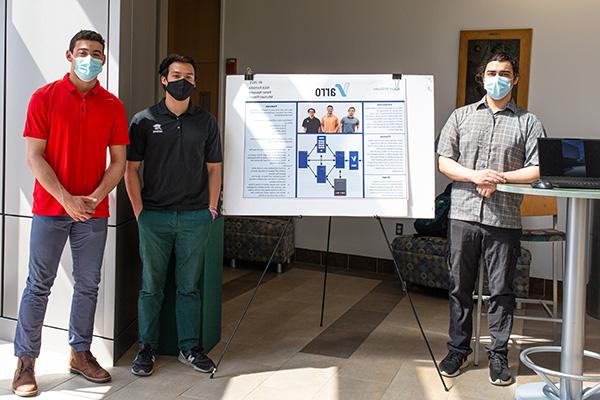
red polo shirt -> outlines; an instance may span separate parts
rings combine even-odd
[[[84,95],[70,82],[68,73],[63,79],[49,84],[37,90],[32,96],[30,101],[23,136],[47,140],[45,158],[56,174],[60,182],[71,195],[89,195],[96,189],[103,177],[107,166],[107,147],[113,145],[125,145],[129,143],[128,134],[128,125],[123,104],[119,99],[98,84]],[[33,195],[33,214],[48,216],[57,216],[66,215],[66,211],[55,198],[46,191],[36,179]],[[97,207],[93,217],[105,218],[109,216],[108,195]]]

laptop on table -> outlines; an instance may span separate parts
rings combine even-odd
[[[600,140],[592,139],[578,139],[538,138],[538,149],[540,173],[540,181],[550,183],[552,187],[561,188],[596,189],[600,189]]]

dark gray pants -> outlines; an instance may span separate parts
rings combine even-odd
[[[518,258],[520,254],[520,246],[521,230],[494,227],[460,220],[450,220],[449,229],[448,262],[450,270],[450,286],[449,290],[450,312],[450,320],[448,349],[467,354],[471,353],[473,294],[481,260],[483,261],[489,278],[489,287],[490,295],[488,313],[488,321],[491,343],[487,348],[488,353],[493,352],[506,354],[513,323],[513,313],[515,305],[513,283]]]
[[[30,243],[29,274],[21,300],[14,344],[15,356],[28,355],[35,358],[39,355],[41,344],[41,332],[50,291],[56,277],[59,264],[67,239],[69,239],[72,253],[74,290],[71,307],[69,330],[69,343],[75,351],[89,350],[92,338],[99,283],[101,279],[101,269],[107,234],[107,218],[93,218],[83,222],[78,222],[69,217],[54,217],[33,215]]]

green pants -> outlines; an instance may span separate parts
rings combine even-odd
[[[187,350],[200,345],[200,331],[202,316],[202,300],[200,291],[204,265],[204,254],[210,225],[212,218],[208,209],[193,211],[157,211],[143,210],[138,219],[140,250],[140,255],[142,262],[142,280],[138,303],[139,343],[149,344],[156,349],[159,343],[160,317],[164,289],[170,258],[174,248],[175,260],[176,313],[178,345],[181,350]]]

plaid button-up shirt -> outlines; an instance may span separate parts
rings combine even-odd
[[[544,128],[538,118],[531,113],[518,107],[511,101],[504,110],[493,113],[487,104],[484,97],[481,101],[456,109],[449,118],[438,139],[437,154],[454,160],[464,167],[476,170],[490,169],[502,172],[507,172],[538,164],[537,137],[546,137]],[[490,199],[486,199],[477,192],[475,183],[454,182],[452,187],[450,217],[452,219],[477,222],[486,225],[505,228],[521,228],[520,206],[523,195],[495,191]]]

